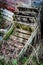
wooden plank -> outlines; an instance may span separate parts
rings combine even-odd
[[[18,23],[31,26],[32,27],[35,29],[37,25],[36,23],[32,24],[33,23],[30,24],[26,23],[19,21],[21,22],[16,21],[14,22]]]
[[[16,31],[24,34],[30,35],[32,34],[28,31],[20,29],[16,29]]]
[[[11,34],[10,39],[14,41],[14,39],[18,38],[17,42],[20,43],[22,43],[24,46],[26,44],[27,40],[23,41],[23,42],[19,40],[22,39],[13,35],[12,36]],[[23,38],[22,40],[24,40]]]
[[[34,8],[32,7],[28,8],[24,7],[18,7],[19,11],[33,11],[37,13],[38,13],[38,8]]]

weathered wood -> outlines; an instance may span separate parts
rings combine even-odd
[[[21,51],[18,56],[18,61],[20,57],[26,52],[27,48],[29,45],[30,44],[32,44],[32,41],[34,37],[35,37],[37,33],[38,28],[38,26],[34,32],[33,32],[28,40],[25,45]]]

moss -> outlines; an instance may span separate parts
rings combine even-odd
[[[27,25],[22,24],[18,23],[15,23],[16,27],[20,29],[32,32],[33,30],[33,28]]]

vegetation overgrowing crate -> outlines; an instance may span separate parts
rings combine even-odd
[[[39,26],[37,25],[36,18],[32,16],[31,18],[31,15],[26,15],[26,14],[31,14],[31,13],[24,13],[22,14],[22,12],[21,12],[21,17],[17,14],[17,16],[16,16],[15,11],[14,13],[13,16],[11,14],[8,13],[8,11],[5,9],[3,10],[3,9],[1,9],[3,13],[2,13],[2,16],[6,23],[6,26],[7,24],[10,24],[10,25],[7,25],[10,26],[10,28],[7,27],[7,28],[5,27],[5,29],[8,29],[7,32],[5,32],[5,34],[3,35],[3,39],[4,41],[2,42],[2,44],[1,43],[0,54],[1,56],[8,57],[9,59],[12,59],[13,58],[13,59],[16,59],[19,60],[26,51],[29,45],[29,44],[32,44],[33,45],[33,44],[36,44],[37,40],[40,39],[38,38],[38,33],[40,32],[38,30],[39,29]],[[1,32],[4,32],[0,29]],[[18,17],[20,20],[18,20]],[[9,14],[9,16],[7,14]],[[14,18],[12,19],[12,17]],[[25,21],[25,19],[27,20]],[[5,14],[5,13],[7,13]],[[17,16],[19,16],[17,17]],[[4,12],[3,11],[4,11]],[[6,12],[7,11],[7,12]],[[17,12],[16,12],[17,13]],[[12,17],[11,17],[12,16]],[[20,18],[19,18],[20,17]],[[11,24],[10,23],[11,23]],[[11,25],[11,26],[10,25]],[[1,27],[2,28],[2,27]]]

